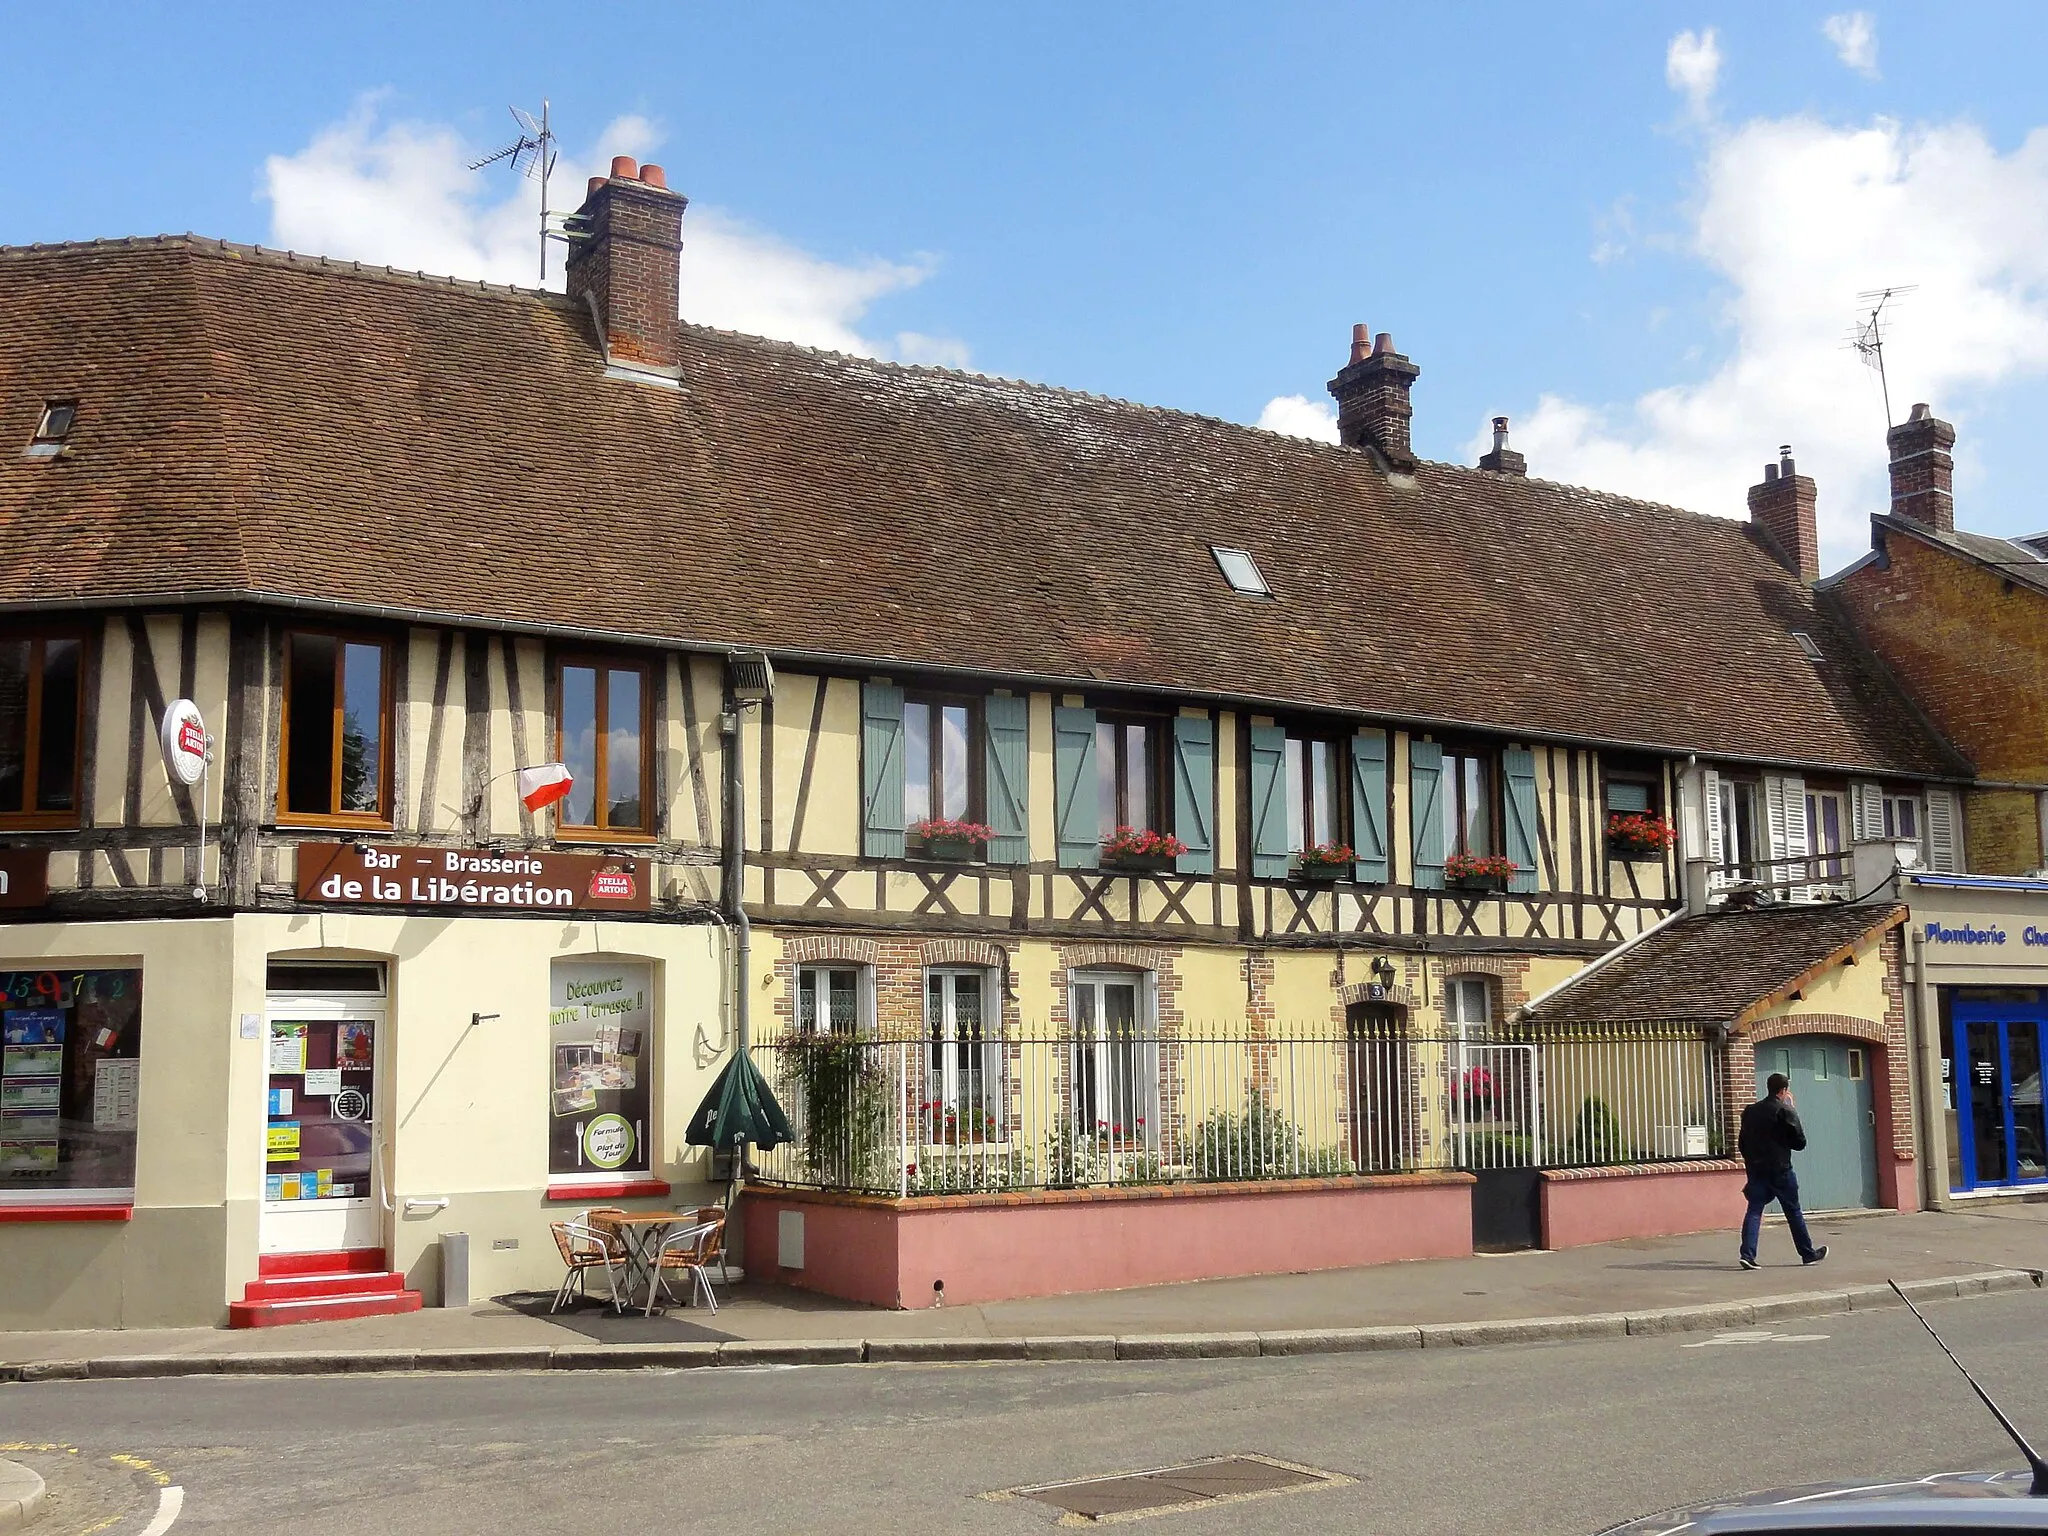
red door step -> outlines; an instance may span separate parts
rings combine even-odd
[[[388,1256],[381,1247],[318,1252],[267,1254],[259,1257],[259,1276],[265,1279],[298,1275],[328,1275],[340,1273],[382,1273],[388,1269]]]
[[[252,1328],[414,1312],[422,1308],[422,1294],[416,1291],[398,1291],[312,1297],[303,1299],[262,1300],[250,1299],[229,1304],[230,1328]]]
[[[326,1297],[381,1294],[395,1294],[405,1288],[403,1274],[395,1271],[379,1273],[348,1272],[300,1275],[278,1278],[262,1278],[246,1283],[244,1299],[250,1301],[310,1300]]]

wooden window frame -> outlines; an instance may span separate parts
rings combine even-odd
[[[1656,765],[1630,760],[1609,763],[1603,759],[1601,766],[1601,812],[1603,829],[1607,817],[1618,814],[1647,814],[1666,821],[1669,816],[1665,793],[1664,775]],[[1644,812],[1619,811],[1609,803],[1609,788],[1622,783],[1641,785],[1648,790],[1648,809]]]
[[[963,819],[973,822],[983,821],[986,808],[984,775],[987,739],[979,695],[939,691],[905,690],[904,697],[903,747],[905,771],[904,825],[906,830],[922,819],[909,815],[908,752],[909,748],[908,711],[913,706],[929,707],[935,725],[941,721],[944,708],[963,707],[967,715],[967,808]],[[927,749],[930,755],[927,780],[928,819],[943,819],[943,754],[938,746],[939,736],[927,732]],[[977,850],[978,859],[986,850]]]
[[[1098,734],[1096,752],[1101,753],[1100,728],[1105,724],[1115,728],[1114,767],[1114,826],[1165,833],[1173,832],[1173,813],[1169,759],[1161,747],[1171,742],[1174,717],[1141,712],[1097,708],[1096,715]],[[1127,770],[1128,740],[1124,730],[1128,725],[1146,728],[1150,759],[1146,775],[1149,792],[1154,804],[1156,820],[1144,825],[1129,815]]]
[[[1504,853],[1506,837],[1505,776],[1501,749],[1475,742],[1438,741],[1442,754],[1442,793],[1446,816],[1450,817],[1455,836],[1446,836],[1443,852],[1446,859],[1461,853],[1491,857]],[[1451,766],[1466,760],[1479,760],[1486,766],[1489,846],[1480,850],[1467,847],[1463,776]]]
[[[395,825],[391,814],[393,761],[391,734],[395,710],[392,696],[393,662],[397,642],[393,637],[366,631],[290,625],[283,630],[283,663],[280,675],[280,726],[276,809],[279,826],[389,830]],[[339,798],[341,782],[342,720],[345,708],[346,647],[350,645],[372,645],[379,650],[378,813],[296,811],[289,806],[292,727],[291,646],[300,636],[334,641],[336,650],[331,760],[329,774],[330,804]]]
[[[592,805],[597,821],[588,824],[568,822],[557,807],[555,834],[562,841],[605,842],[654,842],[657,838],[654,786],[653,693],[661,674],[653,663],[627,656],[586,653],[565,653],[554,657],[552,679],[554,707],[554,761],[563,761],[565,719],[563,673],[569,667],[588,667],[596,673],[595,707],[598,727],[594,744]],[[643,819],[642,827],[612,827],[608,820],[608,753],[604,747],[609,708],[609,671],[635,670],[642,676],[639,732]]]
[[[79,827],[83,822],[82,802],[85,791],[83,766],[88,684],[92,671],[91,637],[82,627],[0,629],[0,641],[28,641],[30,649],[24,742],[23,810],[0,812],[0,827],[9,830],[61,830]],[[72,773],[72,804],[70,810],[50,811],[35,809],[40,763],[45,648],[50,641],[74,640],[80,646]]]
[[[1350,741],[1348,734],[1330,732],[1327,728],[1288,724],[1283,726],[1287,745],[1299,743],[1302,749],[1299,775],[1289,774],[1284,745],[1281,771],[1284,779],[1291,781],[1292,790],[1301,796],[1303,832],[1302,845],[1289,848],[1290,860],[1321,841],[1348,847],[1354,831],[1352,827]],[[1332,809],[1334,826],[1331,838],[1319,840],[1313,836],[1312,818],[1314,757],[1312,747],[1320,743],[1328,749],[1335,771]],[[1284,881],[1292,881],[1297,877],[1291,868]],[[1283,794],[1291,785],[1283,782]]]

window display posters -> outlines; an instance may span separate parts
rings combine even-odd
[[[271,1019],[266,1097],[265,1200],[273,1203],[370,1198],[373,1157],[376,1024],[373,1020]]]
[[[0,1202],[10,1190],[62,1189],[121,1192],[133,1189],[139,1094],[141,971],[58,967],[0,972]]]
[[[647,1145],[652,1078],[643,1054],[652,1037],[652,965],[638,960],[556,960],[552,970],[550,1006],[550,1175],[645,1174],[651,1167]]]
[[[306,1024],[273,1022],[271,1029],[269,1071],[273,1074],[298,1075],[306,1071]]]

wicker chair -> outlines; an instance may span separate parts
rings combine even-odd
[[[618,1268],[624,1259],[615,1235],[607,1229],[573,1221],[562,1221],[550,1224],[566,1271],[549,1312],[557,1312],[568,1300],[574,1290],[589,1299],[588,1274],[602,1268],[607,1280],[607,1299],[616,1311],[623,1312],[623,1301],[617,1283]]]
[[[706,1207],[696,1212],[699,1221],[676,1232],[663,1243],[657,1262],[657,1289],[672,1296],[666,1285],[667,1275],[678,1270],[688,1272],[695,1292],[702,1295],[712,1314],[716,1315],[718,1304],[707,1269],[714,1262],[723,1270],[725,1212],[720,1207]],[[651,1290],[649,1300],[650,1311],[654,1297]]]

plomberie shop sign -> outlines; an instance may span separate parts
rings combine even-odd
[[[2011,925],[1995,920],[1988,920],[1982,923],[1926,921],[1923,931],[1924,942],[1946,948],[1984,947],[2003,948],[2016,936],[2018,946],[2048,950],[2048,928],[2038,924]]]
[[[500,911],[649,911],[649,870],[643,861],[619,856],[445,848],[404,845],[307,842],[298,845],[296,890],[301,901],[358,906],[428,906]]]

